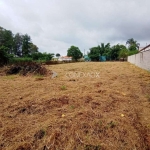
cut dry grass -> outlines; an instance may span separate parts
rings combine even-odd
[[[7,150],[79,150],[135,150],[146,150],[150,149],[150,104],[147,95],[150,94],[150,73],[125,62],[98,63],[90,62],[84,62],[86,63],[64,64],[51,66],[47,66],[48,70],[53,70],[58,73],[58,77],[51,79],[51,76],[41,77],[27,76],[29,77],[16,76],[10,79],[8,77],[0,76],[0,118],[0,149]],[[82,77],[78,78],[74,77],[70,78],[66,76],[66,73],[71,72],[82,72],[87,73],[92,71],[101,73],[99,78]]]

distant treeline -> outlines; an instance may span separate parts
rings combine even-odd
[[[12,31],[4,29],[5,28],[0,27],[0,65],[7,64],[8,62],[17,61],[17,60],[19,61],[23,60],[24,61],[28,60],[28,61],[33,59],[34,60],[51,60],[54,54],[52,54],[42,53],[38,51],[38,47],[32,42],[31,37],[27,34],[24,35],[20,33],[13,34]],[[24,59],[21,59],[22,58]]]
[[[12,31],[4,29],[5,28],[0,27],[0,66],[2,66],[9,63],[16,63],[22,61],[31,61],[46,62],[50,60],[54,57],[54,54],[50,53],[42,53],[38,51],[38,47],[32,42],[31,37],[27,34],[24,35],[20,33],[13,34]],[[102,43],[99,45],[95,47],[90,48],[88,54],[87,54],[92,61],[99,61],[100,56],[105,56],[107,61],[108,60],[117,60],[121,58],[124,60],[127,56],[132,55],[138,53],[139,46],[139,42],[138,44],[137,41],[132,38],[127,40],[126,44],[128,47],[118,44],[111,47],[109,42],[106,44]],[[79,48],[75,46],[71,46],[67,51],[67,55],[72,57],[76,62],[77,60],[83,57],[83,55]],[[57,57],[61,56],[57,52],[56,57]]]
[[[106,44],[102,43],[99,45],[95,47],[90,48],[90,52],[89,50],[88,55],[90,57],[92,61],[98,61],[100,56],[106,56],[106,60],[118,60],[122,58],[123,60],[128,57],[126,56],[132,55],[138,53],[139,46],[140,44],[132,38],[127,40],[126,45],[128,45],[128,47],[127,47],[124,45],[122,45],[118,44],[111,47],[109,42]]]

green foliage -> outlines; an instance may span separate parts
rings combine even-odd
[[[88,55],[92,61],[99,61],[100,52],[99,47],[94,47],[90,48],[90,51]]]
[[[32,58],[26,57],[15,57],[11,59],[10,62],[12,64],[16,64],[24,62],[32,62],[34,60]]]
[[[122,50],[127,48],[123,45],[116,44],[118,45],[115,45],[111,48],[110,55],[111,60],[118,60],[119,59],[119,55],[121,51]]]
[[[150,102],[150,95],[148,94],[147,93],[146,97],[149,102]]]
[[[46,61],[50,61],[54,56],[54,54],[47,53],[43,53],[43,57],[44,57]]]
[[[75,106],[73,105],[70,106],[71,109],[75,109]]]
[[[106,56],[106,59],[109,60],[110,60],[110,54],[111,48],[110,47],[110,43],[107,43],[106,45],[103,43],[100,44],[102,45],[98,45],[97,47],[92,47],[90,50],[89,54],[88,55],[91,59],[91,60],[95,61],[99,61],[100,56]]]
[[[66,86],[64,85],[62,85],[61,88],[61,90],[66,90]]]
[[[115,45],[112,47],[110,47],[110,43],[108,43],[105,45],[104,43],[100,43],[102,44],[97,46],[98,47],[93,47],[91,48],[89,53],[88,55],[91,59],[93,61],[99,61],[99,57],[102,56],[106,56],[106,60],[117,60],[119,59],[119,55],[121,50],[125,49],[127,48],[123,45],[118,45],[120,44]]]
[[[4,76],[3,79],[12,80],[13,80],[18,77],[16,76],[18,75],[6,75],[8,76]]]
[[[133,51],[128,51],[128,56],[133,55],[139,53],[139,51],[137,50],[131,50]]]
[[[32,43],[31,42],[29,48],[30,46],[29,52],[30,50],[30,54],[33,54],[38,52],[38,47]]]
[[[113,128],[118,124],[116,122],[110,121],[107,125],[108,128]]]
[[[57,52],[56,57],[60,57],[60,54],[58,53]]]
[[[138,43],[137,42],[137,41],[132,38],[130,39],[128,39],[126,43],[128,45],[128,49],[131,51],[134,51],[139,49],[140,44]]]
[[[23,35],[23,37],[22,42],[23,40],[22,49],[22,56],[25,56],[29,54],[30,53],[31,39],[29,35],[27,34]]]
[[[42,61],[42,60],[46,62],[46,61],[50,61],[54,56],[54,54],[50,53],[44,53],[36,52],[38,53],[34,53],[29,56],[34,60]]]
[[[122,49],[119,53],[119,58],[123,58],[123,61],[126,57],[127,59],[128,54],[128,50],[126,49]]]
[[[40,63],[44,63],[52,59],[53,55],[53,54],[42,53],[38,52],[39,53],[34,53],[30,55],[29,55],[26,57],[15,57],[11,59],[10,63],[13,63],[11,64],[16,63],[14,64],[18,63],[25,62],[30,62],[34,61]]]
[[[0,27],[0,47],[3,46],[7,48],[7,51],[5,51],[9,54],[13,53],[12,52],[13,40],[13,33],[9,30],[3,29],[5,28]]]
[[[85,146],[84,150],[101,150],[101,146],[99,145],[85,145]]]
[[[14,36],[13,41],[13,49],[14,55],[19,56],[21,56],[22,50],[22,42],[23,38],[21,34],[18,33]]]
[[[14,54],[16,56],[22,57],[20,56],[26,57],[31,54],[37,52],[38,52],[38,47],[31,42],[31,38],[28,34],[22,35],[19,33],[18,33],[14,35],[13,34],[10,30],[7,30],[1,27],[0,28],[0,47],[3,46],[7,48],[7,51],[5,51],[9,54]]]
[[[7,52],[8,48],[4,46],[1,46],[0,49],[0,66],[6,65],[9,61],[10,58]]]
[[[40,60],[38,59],[42,58],[42,53],[38,52],[39,53],[34,53],[29,56],[34,60]]]
[[[76,61],[82,57],[83,55],[79,48],[74,46],[72,46],[68,49],[67,54],[67,56],[71,56],[73,59],[74,60]]]
[[[103,43],[102,42],[100,46],[98,45],[100,51],[100,55],[103,56],[103,55],[106,56],[109,54],[110,48],[110,43],[107,43],[106,45]]]

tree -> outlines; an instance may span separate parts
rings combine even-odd
[[[22,55],[25,56],[30,54],[30,53],[31,39],[29,35],[28,34],[24,34],[26,35],[23,35],[23,40],[22,51]]]
[[[2,66],[8,63],[9,59],[9,55],[7,54],[8,48],[4,46],[0,46],[0,66]]]
[[[23,38],[21,34],[18,33],[14,36],[13,41],[13,53],[18,56],[21,56],[22,50],[22,43],[23,45],[22,41],[23,43]]]
[[[140,43],[136,43],[138,42],[132,38],[130,39],[128,39],[126,43],[127,44],[130,51],[139,49]]]
[[[71,46],[68,50],[67,52],[67,56],[70,56],[76,61],[82,57],[83,55],[79,48],[74,46]]]
[[[52,53],[43,53],[43,56],[44,60],[49,61],[54,57],[54,54]]]
[[[126,57],[127,59],[128,54],[128,50],[126,49],[122,49],[119,54],[119,58],[123,58],[123,62]]]
[[[99,54],[100,50],[99,52],[99,47],[93,47],[91,48],[90,49],[90,53],[89,51],[88,55],[92,61],[99,61],[100,52]]]
[[[38,51],[38,47],[32,43],[30,43],[29,50],[30,55],[31,54],[39,52]]]
[[[7,53],[12,54],[13,52],[12,53],[13,39],[13,33],[9,30],[3,29],[5,28],[0,27],[0,46],[3,46],[7,48]]]
[[[133,55],[139,53],[139,51],[137,50],[131,50],[133,51],[128,51],[128,56]]]
[[[92,47],[90,50],[90,52],[88,56],[92,59],[91,60],[95,61],[99,61],[99,57],[102,56],[106,56],[106,59],[109,60],[110,58],[110,43],[107,43],[106,45],[103,43],[100,44],[102,45],[98,45],[97,47]]]
[[[60,54],[58,53],[57,52],[56,57],[60,57]]]
[[[38,52],[36,53],[32,53],[30,57],[34,60],[43,60],[47,61],[51,60],[54,56],[54,54],[50,53],[44,53]]]
[[[107,43],[106,45],[103,43],[101,43],[100,47],[98,44],[98,46],[100,50],[100,55],[102,56],[106,56],[106,59],[109,60],[110,58],[110,43]]]
[[[110,43],[107,43],[106,45],[103,43],[100,44],[102,45],[98,45],[100,52],[100,54],[101,56],[107,53],[110,49]]]
[[[120,51],[123,49],[127,49],[126,48],[124,45],[120,45],[119,44],[115,45],[111,48],[110,55],[111,60],[118,60]]]

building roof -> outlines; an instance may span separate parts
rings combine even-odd
[[[62,56],[59,58],[71,58],[73,57],[66,56]]]
[[[150,45],[150,44],[148,45],[140,50],[140,51],[144,51],[145,49],[149,48],[148,50],[150,50]]]

